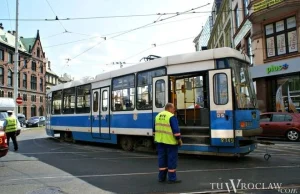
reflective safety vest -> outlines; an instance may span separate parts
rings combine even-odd
[[[155,121],[155,142],[160,143],[162,143],[172,145],[177,145],[178,143],[172,131],[172,129],[170,123],[170,118],[175,115],[167,111],[163,111],[156,116]]]
[[[17,119],[13,117],[7,117],[6,120],[7,122],[5,131],[6,133],[11,132],[17,131]]]

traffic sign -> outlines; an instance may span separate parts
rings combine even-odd
[[[18,97],[16,100],[17,105],[18,104],[22,104],[23,101],[21,97]]]

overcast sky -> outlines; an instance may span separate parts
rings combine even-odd
[[[87,76],[94,76],[104,71],[108,71],[120,67],[109,65],[113,62],[124,61],[129,64],[138,62],[140,59],[151,54],[162,56],[166,56],[196,51],[191,37],[196,37],[207,19],[208,13],[211,9],[213,0],[84,0],[48,0],[55,13],[53,13],[46,0],[20,0],[19,19],[55,19],[55,14],[60,18],[77,18],[103,16],[126,15],[152,14],[161,13],[182,12],[209,3],[211,4],[196,11],[204,13],[188,14],[175,17],[162,22],[158,22],[156,26],[145,28],[111,39],[110,38],[118,34],[106,35],[116,32],[133,29],[150,23],[158,19],[158,16],[95,19],[81,20],[61,21],[61,25],[58,21],[19,21],[19,35],[25,37],[35,37],[37,29],[39,29],[43,48],[47,58],[51,61],[52,68],[59,76],[65,72],[76,78]],[[1,19],[15,18],[15,0],[0,0],[1,4],[0,10],[0,23],[3,23],[5,30],[15,30],[15,21],[5,21]],[[152,44],[158,45],[186,38],[191,38],[186,40],[153,48]],[[56,45],[83,39],[88,39],[74,43],[57,46]],[[103,39],[101,36],[107,37],[107,41],[100,43]],[[81,55],[86,50],[94,46],[94,48]],[[161,17],[160,19],[170,17],[170,15]],[[7,2],[9,6],[10,16],[8,11]],[[72,33],[63,33],[66,30]],[[72,60],[67,63],[68,58]]]

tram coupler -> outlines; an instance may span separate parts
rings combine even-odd
[[[267,141],[254,141],[259,144],[266,145],[266,152],[264,156],[264,158],[267,162],[271,157],[271,153],[270,155],[268,151],[268,146],[273,145],[275,145],[275,143]]]

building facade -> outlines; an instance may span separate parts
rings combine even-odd
[[[43,51],[40,39],[39,30],[34,38],[26,38],[20,37],[19,42],[19,72],[14,72],[14,59],[15,43],[16,39],[15,36],[15,32],[5,31],[1,23],[0,25],[0,97],[8,97],[13,98],[13,85],[14,81],[18,81],[18,85],[19,91],[18,96],[23,99],[23,103],[18,106],[18,112],[24,114],[28,118],[32,116],[40,116],[45,115],[45,76],[46,70],[44,61],[45,57],[45,53]],[[14,73],[18,73],[18,80],[14,80]]]
[[[253,55],[254,55],[253,61],[255,66],[251,68],[252,76],[256,82],[257,92],[257,98],[259,101],[259,107],[261,111],[276,111],[276,98],[283,98],[285,109],[292,103],[298,108],[300,107],[300,54],[299,50],[300,34],[300,0],[254,0],[250,2],[249,9],[249,19],[252,24],[251,34]],[[290,95],[291,101],[288,101],[288,95]]]
[[[212,16],[209,16],[206,22],[198,36],[195,38],[193,42],[194,42],[196,51],[206,50],[207,48],[208,43],[211,33],[211,29],[213,28],[212,21]]]
[[[223,0],[220,5],[220,7],[217,12],[212,13],[216,15],[213,18],[213,27],[211,31],[211,35],[208,42],[208,48],[210,49],[222,47],[232,47],[232,15],[230,9],[231,11],[231,0]]]
[[[52,86],[54,86],[58,84],[59,82],[59,77],[56,73],[52,71],[51,66],[51,62],[49,61],[47,61],[46,66],[47,66],[46,69],[46,91],[50,90]]]

